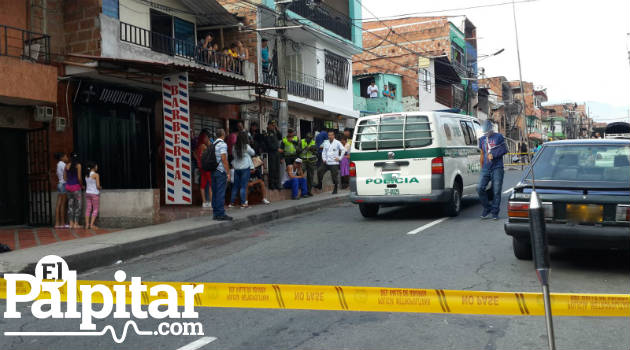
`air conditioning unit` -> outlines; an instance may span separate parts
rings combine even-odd
[[[34,120],[40,122],[48,122],[52,121],[53,117],[53,108],[49,106],[36,106]]]
[[[66,119],[63,117],[58,117],[56,118],[55,119],[55,128],[57,132],[61,132],[65,131],[66,127]]]

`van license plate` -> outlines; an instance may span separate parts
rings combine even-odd
[[[387,188],[383,190],[385,191],[384,194],[387,195],[399,195],[400,193],[399,189],[397,189]]]

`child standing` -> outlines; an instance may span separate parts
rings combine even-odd
[[[100,183],[100,177],[98,173],[98,165],[93,162],[89,162],[87,165],[88,176],[85,177],[86,187],[86,194],[85,229],[97,229],[94,223],[98,215],[99,205],[99,197],[101,188]]]
[[[55,212],[55,228],[66,228],[70,227],[66,224],[66,210],[67,200],[64,175],[67,161],[68,163],[68,157],[66,153],[57,153],[55,157],[58,161],[56,168],[56,174],[58,179],[57,190],[58,194]]]

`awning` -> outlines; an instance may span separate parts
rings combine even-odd
[[[184,5],[192,10],[196,14],[197,22],[197,26],[225,26],[236,25],[239,23],[238,19],[215,0],[180,0]]]
[[[76,54],[69,54],[68,57],[80,58],[83,62],[64,62],[67,64],[75,64],[93,68],[100,73],[120,76],[132,80],[138,80],[147,83],[158,83],[162,76],[184,71],[188,72],[190,82],[205,84],[216,85],[247,86],[268,89],[277,89],[278,87],[266,84],[250,81],[239,75],[200,65],[192,62],[188,64],[182,63],[167,63],[152,61],[135,60],[95,56]]]

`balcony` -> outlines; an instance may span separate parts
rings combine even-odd
[[[5,56],[14,57],[35,62],[47,64],[50,63],[50,36],[0,24],[0,56]]]
[[[178,39],[158,33],[126,23],[120,21],[120,41],[126,42],[150,49],[155,52],[188,60],[204,66],[213,68],[240,75],[244,75],[244,60],[236,59],[232,57],[218,52],[207,50],[191,41]]]
[[[287,9],[315,23],[348,40],[352,40],[352,20],[346,15],[322,3],[314,5],[312,0],[295,0],[288,5]]]
[[[324,80],[302,73],[291,71],[286,71],[287,82],[286,86],[289,94],[300,97],[303,97],[315,101],[324,101]]]
[[[57,67],[50,65],[50,36],[0,24],[0,72],[2,72],[2,84],[0,84],[0,103],[23,105],[50,104],[57,103]]]
[[[388,113],[403,112],[403,107],[402,102],[388,97],[368,98],[358,96],[354,96],[354,109],[359,111],[363,114],[369,115],[374,114]]]

